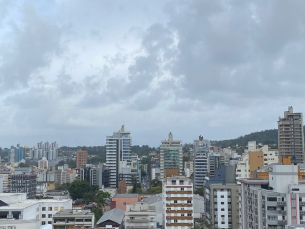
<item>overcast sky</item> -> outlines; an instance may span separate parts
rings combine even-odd
[[[104,145],[106,136],[119,129],[123,123],[126,130],[132,132],[133,144],[157,146],[172,132],[175,138],[189,144],[200,135],[207,139],[216,140],[232,138],[260,130],[277,128],[277,120],[291,104],[296,112],[305,112],[305,0],[288,1],[202,0],[181,0],[127,1],[79,0],[22,1],[0,0],[0,147],[7,147],[18,143],[32,147],[39,141],[57,141],[59,146]]]

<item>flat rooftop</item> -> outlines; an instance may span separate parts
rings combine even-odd
[[[23,224],[32,223],[36,223],[40,221],[40,219],[23,220],[12,220],[4,219],[0,219],[0,225],[4,226],[5,225],[12,225]]]
[[[116,195],[112,197],[117,198],[115,197],[123,198],[133,197],[137,197],[140,195],[138,194],[116,194]]]
[[[64,203],[70,200],[71,199],[59,199],[61,200],[55,199],[50,199],[32,200],[28,200],[28,199],[21,202],[10,204],[8,206],[4,206],[0,207],[0,212],[1,210],[12,209],[23,209],[42,202],[45,203]]]
[[[54,215],[55,216],[60,216],[71,215],[69,216],[74,215],[72,216],[76,215],[74,216],[81,215],[93,215],[93,213],[89,210],[80,210],[64,209],[66,210],[61,210]]]

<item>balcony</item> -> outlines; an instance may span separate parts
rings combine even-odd
[[[131,222],[136,223],[147,223],[151,221],[151,222],[154,220],[150,219],[151,220],[147,219],[127,219],[127,222],[133,223]]]
[[[287,225],[287,221],[285,220],[278,220],[278,225]]]

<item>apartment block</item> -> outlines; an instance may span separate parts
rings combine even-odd
[[[234,167],[232,166],[226,166],[222,165],[221,169],[216,170],[214,177],[208,178],[205,187],[205,220],[210,224],[217,228],[238,228],[239,222],[239,216],[238,212],[239,206],[238,189],[238,185],[235,184]]]
[[[130,132],[125,131],[124,124],[118,132],[114,132],[112,136],[107,136],[106,139],[106,165],[109,170],[109,183],[110,187],[117,188],[118,186],[119,179],[120,163],[121,161],[130,160],[131,158],[131,139]]]
[[[27,195],[27,199],[35,199],[36,197],[36,181],[37,175],[35,174],[29,175],[21,174],[19,175],[9,175],[8,179],[9,181],[9,188],[11,193],[26,193]]]
[[[162,145],[160,147],[160,176],[162,180],[165,176],[165,170],[168,169],[177,168],[179,171],[179,175],[182,175],[183,167],[183,158],[181,141],[179,140],[173,140],[173,135],[170,131],[168,140],[161,141]]]
[[[128,204],[126,207],[125,216],[125,228],[127,229],[138,228],[145,229],[149,229],[151,228],[156,229],[157,227],[157,220],[156,207],[154,206],[149,206],[148,202],[134,202],[133,205]]]
[[[94,213],[93,213],[88,210],[76,210],[66,209],[58,212],[53,216],[53,229],[68,229],[76,227],[87,228],[94,228]]]
[[[305,161],[304,142],[303,121],[303,117],[302,113],[293,113],[293,106],[289,106],[287,111],[284,112],[284,118],[279,117],[278,124],[278,134],[279,156],[284,157],[290,156],[293,164],[301,163]]]
[[[203,139],[202,136],[199,136],[199,140],[194,140],[193,147],[194,156],[193,163],[194,184],[194,188],[197,189],[203,186],[204,186],[206,176],[208,175],[209,165],[209,153],[210,141],[206,140]],[[214,169],[214,167],[211,168]]]
[[[183,176],[171,176],[173,177],[168,177],[163,180],[162,189],[163,209],[163,213],[164,221],[163,225],[165,229],[172,229],[176,228],[187,229],[193,228],[194,220],[193,195],[193,185],[190,179]]]
[[[87,163],[88,152],[85,149],[85,147],[83,147],[82,150],[77,151],[76,154],[77,159],[75,160],[77,160],[76,163],[76,167],[78,170],[81,166],[85,166]]]
[[[298,179],[298,165],[283,165],[275,164],[270,166],[268,179],[241,179],[240,194],[240,228],[260,228],[264,229],[271,228],[285,228],[285,225],[305,224],[305,182]]]

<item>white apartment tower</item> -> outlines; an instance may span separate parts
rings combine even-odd
[[[119,131],[118,132],[114,132],[112,136],[107,136],[106,139],[106,165],[109,169],[110,176],[109,179],[109,183],[110,187],[115,188],[117,188],[118,184],[118,173],[120,170],[120,163],[118,162],[123,161],[130,160],[131,154],[131,139],[130,132],[126,132],[123,125]]]
[[[181,141],[179,140],[173,140],[173,135],[170,131],[169,135],[169,139],[167,140],[161,141],[162,145],[160,147],[160,176],[162,180],[165,176],[165,170],[168,169],[173,168],[177,168],[179,171],[179,175],[182,175],[183,167],[183,157]]]
[[[299,163],[303,163],[305,161],[304,148],[304,143],[303,122],[303,118],[302,113],[293,113],[293,106],[289,106],[287,111],[284,112],[284,118],[279,117],[278,126],[278,136],[279,156],[284,157],[291,156],[291,162],[295,164]]]
[[[173,229],[177,228],[182,229],[188,229],[193,228],[194,219],[193,196],[193,187],[192,183],[190,179],[183,176],[171,176],[173,177],[168,177],[164,179],[162,186],[163,212],[164,222],[163,224],[165,229]]]

